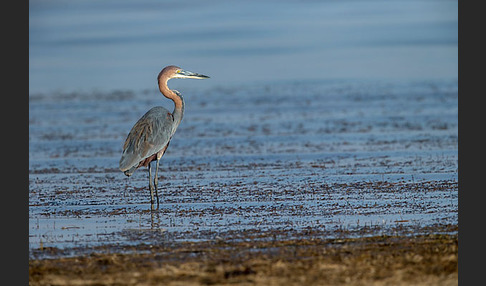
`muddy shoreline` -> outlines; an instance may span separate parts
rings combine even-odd
[[[87,255],[49,259],[33,259],[29,261],[29,285],[125,285],[227,285],[231,284],[246,285],[364,285],[457,285],[458,273],[457,260],[458,236],[454,235],[438,234],[401,236],[373,236],[361,238],[326,239],[309,239],[304,233],[301,239],[285,240],[277,240],[270,237],[258,239],[248,236],[246,240],[229,242],[224,240],[193,242],[184,242],[168,245],[139,245],[111,251],[99,246],[98,251]]]

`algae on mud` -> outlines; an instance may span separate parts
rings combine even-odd
[[[226,242],[221,240],[212,242],[185,242],[170,246],[138,247],[133,246],[131,252],[95,253],[85,256],[66,258],[31,260],[29,264],[29,285],[98,285],[227,285],[231,284],[246,285],[412,285],[457,285],[457,250],[458,244],[457,235],[424,235],[422,236],[376,236],[363,238],[272,240],[249,240],[238,242]]]

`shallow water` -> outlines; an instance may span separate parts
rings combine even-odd
[[[120,92],[31,94],[29,104],[29,247],[32,256],[47,247],[70,249],[103,245],[124,245],[207,239],[238,239],[249,233],[278,231],[279,235],[292,236],[304,230],[312,230],[316,235],[328,237],[362,235],[363,229],[372,230],[366,234],[394,234],[398,226],[406,228],[458,225],[458,113],[458,82],[433,80],[427,81],[369,81],[304,81],[271,83],[248,87],[238,85],[200,89],[190,88],[180,89],[186,100],[186,114],[162,160],[159,180],[161,203],[159,211],[150,211],[147,171],[139,168],[129,179],[117,169],[122,145],[129,130],[139,117],[152,106],[162,105],[171,110],[171,103],[156,92]]]

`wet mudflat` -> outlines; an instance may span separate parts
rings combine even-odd
[[[404,237],[385,236],[350,239],[312,239],[228,242],[220,240],[193,243],[189,242],[168,246],[158,245],[151,247],[131,247],[128,253],[113,252],[109,253],[95,253],[85,256],[30,261],[30,284],[37,285],[239,285],[457,285],[457,236],[441,235],[428,235],[426,236]]]
[[[279,270],[289,277],[288,281],[315,283],[335,274],[334,284],[362,281],[388,282],[449,283],[457,282],[458,165],[457,82],[441,81],[404,82],[400,81],[262,83],[252,86],[213,87],[205,89],[179,88],[186,100],[186,114],[161,162],[159,185],[160,210],[150,211],[147,171],[141,168],[128,179],[117,168],[123,142],[132,125],[152,106],[161,105],[172,111],[173,105],[155,90],[76,93],[31,94],[29,105],[29,231],[30,277],[32,284],[64,284],[87,275],[95,285],[103,278],[106,283],[147,284],[184,280],[189,284],[265,283],[257,277],[278,277]],[[373,276],[365,266],[371,260],[377,272],[382,261],[388,261],[391,266]],[[329,264],[335,257],[355,264]],[[305,276],[311,268],[315,276]]]

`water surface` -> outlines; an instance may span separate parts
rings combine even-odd
[[[29,85],[31,93],[80,90],[89,91],[135,90],[156,89],[156,76],[165,65],[173,64],[212,76],[205,86],[224,86],[235,83],[314,79],[406,79],[458,79],[458,1],[270,1],[228,1],[212,0],[197,2],[180,0],[170,1],[145,0],[141,1],[105,1],[41,0],[29,2]],[[190,85],[200,87],[200,83],[184,82],[184,86]]]
[[[439,81],[408,82],[356,81],[319,82],[311,81],[232,88],[183,89],[186,100],[186,114],[161,162],[160,181],[161,206],[157,212],[150,211],[147,171],[139,168],[129,179],[118,168],[122,145],[131,126],[150,107],[162,104],[172,109],[168,101],[159,94],[138,92],[88,93],[64,93],[30,96],[29,120],[29,248],[33,251],[47,247],[67,248],[210,239],[236,239],[247,233],[275,231],[291,236],[306,230],[311,230],[323,237],[337,237],[346,229],[349,235],[357,235],[371,228],[370,234],[394,234],[397,227],[427,227],[431,229],[458,224],[458,159],[457,82]]]
[[[194,240],[247,239],[247,233],[290,238],[306,233],[321,237],[356,236],[404,233],[415,234],[417,229],[435,232],[457,228],[458,108],[457,64],[458,32],[457,1],[246,1],[234,2],[211,0],[200,2],[178,1],[84,1],[43,0],[29,2],[29,247],[31,256],[42,256],[49,247],[64,249],[73,255],[100,246],[155,244]],[[122,146],[128,132],[138,118],[156,104],[173,110],[173,104],[161,96],[157,89],[156,76],[169,63],[211,76],[207,81],[172,80],[169,87],[181,91],[186,99],[186,114],[161,163],[160,180],[161,207],[157,212],[150,211],[147,171],[141,169],[128,179],[117,169]]]

